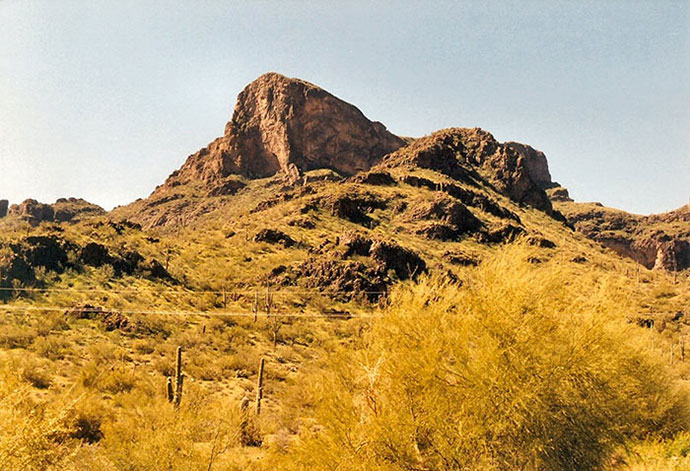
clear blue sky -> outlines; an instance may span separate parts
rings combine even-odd
[[[483,127],[500,139],[525,142],[546,152],[554,179],[567,186],[578,201],[594,201],[640,213],[667,211],[687,203],[690,196],[690,1],[467,1],[463,2],[325,1],[70,1],[0,0],[0,197],[17,202],[29,197],[50,202],[61,196],[79,196],[109,208],[146,196],[191,154],[222,133],[240,89],[263,72],[274,71],[311,81],[352,103],[399,135],[419,136],[450,126]]]

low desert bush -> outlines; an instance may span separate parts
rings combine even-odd
[[[30,387],[11,371],[3,370],[0,373],[0,469],[7,470],[40,471],[51,469],[60,469],[74,447],[71,425],[71,409],[35,402],[32,398]]]
[[[33,350],[39,355],[51,360],[63,359],[69,348],[69,343],[65,340],[57,336],[48,336],[46,337],[37,337],[33,343]]]
[[[238,445],[240,437],[240,416],[237,404],[221,404],[214,401],[197,389],[189,388],[178,412],[163,397],[151,398],[133,395],[114,420],[104,424],[104,438],[101,442],[104,453],[116,470],[178,471],[211,469],[211,463],[217,462],[230,448]]]

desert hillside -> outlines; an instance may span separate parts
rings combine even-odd
[[[418,138],[400,138],[347,102],[308,82],[268,72],[242,89],[223,135],[192,155],[147,197],[109,211],[78,198],[62,198],[53,203],[0,201],[0,433],[0,465],[5,469],[64,470],[332,470],[614,470],[689,469],[690,361],[686,356],[690,294],[690,213],[687,206],[662,215],[640,216],[594,204],[574,202],[550,174],[546,155],[524,143],[502,142],[481,128],[446,128]]]

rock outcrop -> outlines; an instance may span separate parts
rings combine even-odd
[[[268,177],[280,172],[290,180],[296,180],[301,172],[321,168],[329,168],[347,176],[369,169],[385,155],[405,145],[404,141],[391,133],[380,123],[370,121],[355,107],[339,99],[313,84],[274,73],[269,73],[261,76],[245,88],[239,95],[231,121],[227,123],[224,135],[188,158],[184,165],[169,177],[164,188],[192,182],[214,182],[234,173],[249,178]]]
[[[70,222],[80,220],[88,217],[104,215],[106,213],[104,209],[81,198],[71,198],[60,198],[52,205],[51,205],[54,211],[54,220],[57,222]]]
[[[12,205],[9,209],[9,213],[25,220],[32,225],[36,225],[43,221],[52,222],[67,222],[80,220],[86,217],[103,215],[106,213],[104,209],[85,200],[80,198],[60,198],[53,204],[41,203],[33,199],[28,199],[19,204]],[[2,205],[0,201],[0,214],[2,214]]]
[[[0,200],[0,218],[4,218],[7,215],[8,211],[8,200],[2,199],[4,200]]]
[[[662,214],[646,216],[632,214],[593,203],[576,203],[569,199],[555,198],[551,199],[558,205],[558,209],[564,213],[569,223],[586,236],[621,255],[632,259],[649,269],[662,269],[672,271],[679,271],[690,268],[690,232],[684,222],[690,221],[690,205]]]
[[[9,213],[23,218],[33,225],[37,224],[43,221],[53,221],[54,217],[54,211],[51,205],[47,204],[41,203],[33,199],[28,199],[17,205],[12,205],[9,209]]]
[[[442,130],[416,140],[409,145],[385,157],[380,167],[385,168],[404,166],[433,170],[456,180],[472,185],[488,184],[518,203],[528,205],[552,214],[552,205],[544,190],[553,185],[544,154],[526,145],[512,142],[503,144],[498,142],[490,133],[478,128],[452,128]]]

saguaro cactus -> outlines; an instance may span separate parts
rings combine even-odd
[[[168,402],[173,402],[174,396],[173,386],[172,379],[171,377],[167,377],[166,393]]]
[[[267,284],[265,298],[265,305],[266,313],[267,317],[270,317],[273,305],[273,295],[270,290],[270,288]]]

